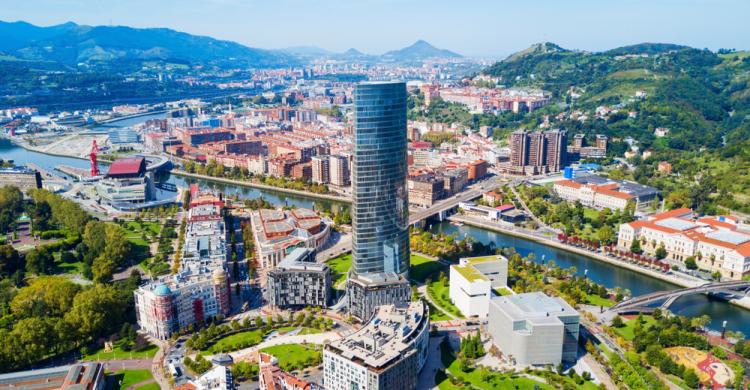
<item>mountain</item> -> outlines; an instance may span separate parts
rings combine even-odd
[[[386,52],[382,57],[397,61],[414,61],[423,60],[429,58],[462,58],[460,54],[444,49],[437,48],[423,40],[419,40],[407,47],[400,49]]]
[[[198,36],[163,28],[134,28],[123,26],[93,26],[79,25],[71,22],[59,25],[47,27],[36,26],[25,22],[0,22],[0,51],[24,60],[43,61],[50,61],[72,66],[81,63],[108,62],[118,60],[158,60],[204,64],[256,66],[260,67],[281,66],[296,63],[297,59],[289,54],[253,48],[229,41],[219,40],[204,36]]]
[[[640,43],[638,44],[630,45],[617,48],[604,52],[610,55],[640,55],[644,54],[653,55],[690,48],[688,46],[666,43]]]
[[[519,60],[527,56],[543,54],[556,53],[560,53],[569,52],[569,50],[563,48],[553,43],[547,42],[535,44],[526,49],[520,51],[510,55],[510,56],[503,61],[507,61],[506,62]]]

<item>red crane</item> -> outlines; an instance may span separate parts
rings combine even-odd
[[[89,157],[91,164],[91,176],[94,177],[99,176],[100,174],[97,163],[97,154],[99,150],[97,143],[95,138],[92,143],[91,151],[89,155]]]

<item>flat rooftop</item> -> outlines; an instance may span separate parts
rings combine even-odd
[[[398,308],[393,305],[380,306],[373,319],[358,331],[342,339],[330,343],[328,347],[345,358],[355,361],[364,366],[375,369],[381,369],[387,366],[390,362],[399,357],[410,348],[415,334],[419,332],[425,321],[428,321],[424,303],[420,301],[410,303],[407,308]]]
[[[564,316],[578,316],[579,314],[576,310],[561,298],[557,297],[551,297],[541,292],[530,292],[521,294],[511,295],[491,298],[491,304],[499,308],[515,321],[520,321],[524,320],[533,323],[555,323],[559,322],[557,317]]]

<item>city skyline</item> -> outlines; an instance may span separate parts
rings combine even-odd
[[[32,0],[4,10],[3,21],[21,20],[44,26],[69,22],[90,25],[123,25],[141,28],[160,27],[237,42],[251,47],[278,49],[299,46],[314,46],[340,53],[352,47],[369,54],[379,54],[409,45],[422,38],[438,47],[456,51],[461,55],[500,58],[538,42],[549,41],[570,49],[597,51],[644,42],[665,42],[715,50],[723,47],[748,49],[743,37],[750,35],[750,28],[741,18],[750,11],[750,3],[735,0],[678,2],[670,0],[656,3],[637,0],[614,4],[601,4],[587,0],[561,3],[545,1],[535,6],[474,1],[459,9],[447,1],[428,2],[421,0],[403,3],[392,1],[376,3],[370,0],[351,3],[338,0],[314,3],[297,0],[286,0],[270,3],[229,0],[198,0],[183,2],[168,1],[156,3],[139,0],[128,2],[117,0],[104,3],[87,0]],[[506,38],[487,40],[488,36]]]

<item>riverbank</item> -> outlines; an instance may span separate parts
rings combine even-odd
[[[544,245],[550,247],[591,258],[617,267],[630,270],[668,283],[675,286],[683,288],[695,287],[706,283],[706,281],[696,278],[690,279],[678,277],[674,275],[666,274],[630,263],[580,248],[569,246],[552,239],[547,239],[522,231],[506,228],[500,225],[487,222],[459,215],[453,215],[448,218],[449,220],[463,223],[474,227],[517,237]],[[729,300],[728,302],[743,309],[750,310],[750,296],[745,298]]]
[[[340,196],[327,194],[321,194],[267,185],[253,182],[233,180],[234,179],[219,178],[211,176],[192,173],[177,169],[174,169],[170,171],[174,175],[193,178],[225,184],[247,187],[279,192],[305,197],[315,198],[343,203],[352,203],[351,199]]]

